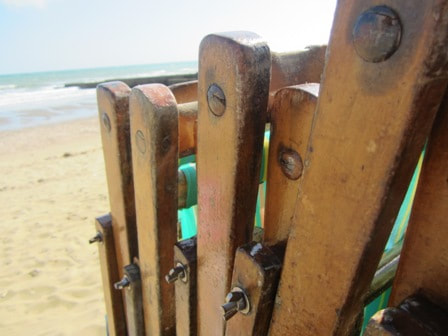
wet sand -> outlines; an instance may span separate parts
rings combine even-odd
[[[0,235],[1,239],[0,260],[0,335],[105,335],[105,314],[97,247],[88,243],[88,239],[95,233],[93,219],[108,211],[107,189],[98,123],[96,117],[63,123],[11,131],[0,132]]]

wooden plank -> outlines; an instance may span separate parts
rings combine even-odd
[[[130,102],[133,165],[139,247],[139,261],[142,280],[142,290],[146,335],[175,335],[175,321],[174,290],[172,286],[165,281],[164,277],[169,271],[173,262],[173,247],[177,240],[177,192],[178,142],[178,113],[174,97],[168,88],[160,84],[152,84],[135,87],[132,91]]]
[[[289,238],[269,335],[347,335],[353,328],[363,305],[363,297],[368,290],[389,234],[446,87],[447,69],[447,2],[441,0],[430,2],[414,1],[385,1],[384,5],[368,11],[376,2],[368,0],[343,0],[338,2],[316,114],[311,136],[311,142],[304,160],[304,177],[300,185],[295,221]],[[387,10],[384,6],[392,6],[394,10]]]
[[[171,270],[166,278],[169,282],[175,282],[176,317],[176,336],[193,336],[197,335],[197,253],[197,240],[195,236],[193,238],[188,239],[177,242],[174,247],[174,268]],[[178,271],[182,274],[177,274]],[[178,276],[174,277],[175,273]]]
[[[179,157],[183,157],[194,154],[196,153],[197,141],[197,118],[198,106],[197,102],[191,102],[178,105],[179,125]]]
[[[191,81],[170,85],[169,88],[175,97],[177,104],[182,104],[197,101],[197,90],[198,82],[199,81],[195,80]]]
[[[122,336],[126,335],[126,323],[122,298],[121,293],[115,290],[113,284],[119,280],[119,274],[117,264],[113,233],[112,230],[112,220],[110,214],[108,214],[95,218],[95,226],[98,234],[97,239],[102,278],[103,289],[107,316],[107,326],[108,334],[112,336]]]
[[[268,248],[259,243],[252,242],[239,248],[236,252],[231,288],[237,287],[243,289],[249,299],[249,307],[245,307],[248,311],[238,313],[227,321],[226,330],[226,335],[266,335],[268,330],[274,301],[281,267],[280,259]]]
[[[200,45],[199,68],[198,99],[199,106],[197,163],[198,174],[198,335],[224,335],[224,325],[220,306],[224,301],[230,285],[235,251],[237,247],[252,240],[252,236],[263,144],[263,134],[265,126],[270,72],[270,54],[266,43],[258,36],[251,33],[241,32],[206,36]]]
[[[98,109],[99,113],[101,134],[109,195],[113,231],[118,270],[120,279],[124,276],[124,266],[131,264],[134,257],[138,256],[137,230],[135,220],[134,189],[133,184],[131,151],[130,147],[129,102],[130,88],[122,82],[110,82],[99,85],[97,89]],[[134,320],[133,316],[128,315],[129,310],[125,303],[125,312],[128,319]],[[127,292],[122,290],[123,302],[130,302],[126,298]]]
[[[302,176],[303,166],[303,159],[307,151],[308,142],[311,131],[311,127],[317,102],[317,96],[320,84],[305,84],[296,86],[284,88],[277,92],[271,111],[271,129],[268,164],[268,172],[266,194],[264,243],[268,246],[285,245],[288,237],[295,210],[298,188]]]
[[[448,163],[448,94],[445,94],[444,102],[441,106],[429,139],[422,169],[402,252],[399,266],[393,287],[390,301],[392,305],[396,305],[405,298],[413,294],[419,290],[423,290],[428,296],[432,296],[448,303],[448,227],[447,223],[448,213],[448,185],[447,181]]]

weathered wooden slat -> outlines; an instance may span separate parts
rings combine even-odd
[[[259,243],[252,242],[239,248],[236,252],[231,288],[239,288],[243,289],[247,296],[249,301],[249,307],[244,307],[248,312],[241,311],[227,321],[226,328],[226,335],[266,335],[268,330],[275,296],[276,292],[281,265],[280,259],[268,248]]]
[[[386,1],[375,9],[376,1],[343,0],[338,2],[318,104],[310,142],[304,161],[304,177],[299,187],[299,195],[294,225],[289,238],[269,335],[347,335],[352,329],[363,306],[363,298],[371,282],[389,234],[446,87],[447,77],[447,46],[448,22],[447,1]]]
[[[107,317],[107,326],[108,334],[112,336],[122,336],[126,335],[126,323],[122,298],[121,293],[115,290],[113,284],[119,280],[119,274],[117,265],[116,254],[112,229],[112,220],[110,214],[108,214],[95,218],[95,225],[98,236],[90,242],[97,241],[98,243],[98,247],[102,278],[103,288]]]
[[[196,237],[177,242],[174,247],[174,267],[169,273],[166,278],[170,283],[175,281],[176,318],[176,336],[193,336],[197,335],[197,278],[197,242]]]
[[[124,266],[132,263],[133,257],[138,256],[137,233],[135,219],[134,191],[133,184],[131,151],[130,147],[129,102],[130,88],[122,82],[109,82],[98,86],[97,93],[99,115],[107,182],[108,186],[113,232],[119,277],[122,278],[124,274]],[[136,318],[127,314],[131,311],[136,311],[135,307],[127,308],[126,303],[131,301],[126,299],[127,292],[123,291],[123,300],[128,321]]]
[[[253,224],[255,211],[268,97],[270,70],[270,53],[266,44],[260,37],[252,33],[241,32],[206,36],[200,45],[199,68],[198,99],[199,106],[197,163],[198,174],[198,335],[224,335],[224,324],[220,307],[224,300],[230,285],[235,252],[237,247],[252,240]]]
[[[165,281],[164,277],[169,271],[173,262],[173,247],[177,240],[177,176],[178,154],[178,113],[175,99],[168,87],[158,84],[152,84],[135,87],[132,91],[130,102],[132,151],[139,247],[139,262],[142,280],[142,290],[146,335],[175,335],[175,325],[174,288]]]
[[[268,164],[268,173],[266,193],[264,243],[269,246],[285,245],[288,237],[295,210],[298,188],[303,169],[303,159],[307,151],[308,142],[311,131],[311,127],[317,102],[317,96],[320,84],[306,84],[285,88],[277,91],[271,111],[271,129]]]
[[[179,157],[184,157],[196,153],[197,141],[197,116],[198,106],[197,102],[191,102],[178,105],[179,125]]]
[[[408,226],[399,266],[394,283],[390,301],[392,305],[396,305],[405,298],[413,294],[419,290],[423,290],[429,296],[434,296],[448,303],[448,225],[447,221],[448,215],[448,94],[446,94],[434,124],[428,143],[410,220]]]
[[[198,82],[199,81],[195,80],[191,81],[170,85],[169,88],[175,97],[176,99],[177,104],[182,104],[197,101],[197,88]]]

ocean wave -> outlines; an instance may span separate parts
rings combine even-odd
[[[49,104],[61,101],[74,100],[78,100],[95,96],[95,89],[86,90],[82,90],[77,87],[73,87],[65,88],[57,86],[47,86],[34,89],[24,88],[12,89],[0,91],[0,107],[10,107],[42,103]]]

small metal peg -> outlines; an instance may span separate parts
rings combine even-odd
[[[90,239],[89,240],[89,244],[92,244],[97,242],[101,242],[103,241],[103,237],[101,233],[98,231],[95,236]]]
[[[130,282],[129,278],[125,275],[120,281],[115,283],[114,286],[115,289],[120,290],[125,289],[123,288],[129,287],[131,282]]]
[[[226,322],[238,312],[245,314],[249,313],[250,309],[250,303],[248,298],[244,290],[236,286],[226,297],[226,303],[221,306],[223,313],[223,317]]]
[[[172,268],[169,272],[165,277],[165,279],[168,283],[172,283],[180,279],[184,282],[187,282],[187,275],[186,271],[185,266],[180,263],[179,263],[175,266],[177,267]]]

